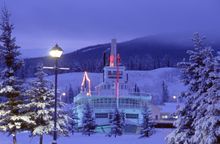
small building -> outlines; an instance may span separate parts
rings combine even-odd
[[[178,118],[176,114],[177,110],[180,106],[180,104],[176,102],[172,102],[168,103],[164,103],[163,105],[151,105],[152,116],[155,122],[157,128],[158,127],[173,127],[173,122]]]

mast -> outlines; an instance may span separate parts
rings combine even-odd
[[[120,74],[119,69],[120,57],[118,53],[117,57],[117,61],[116,65],[117,69],[116,74],[116,99],[117,105],[116,105],[118,110],[119,106],[119,76]]]

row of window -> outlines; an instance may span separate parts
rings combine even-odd
[[[107,118],[111,119],[112,117],[112,113],[95,113],[95,118]],[[126,113],[125,116],[125,118],[130,119],[138,119],[139,117],[139,115],[137,114],[132,114]]]
[[[114,107],[116,104],[116,98],[96,98],[98,99],[93,99],[91,104],[93,105],[91,106],[98,107]],[[121,98],[120,98],[119,101],[119,106],[124,107],[132,107],[136,108],[142,106],[143,102],[144,101],[141,101],[138,99]],[[82,106],[87,102],[83,101],[79,101],[75,102],[76,106]]]
[[[174,120],[178,118],[178,116],[174,115],[162,114],[161,117],[161,119],[166,120]]]
[[[108,71],[108,75],[116,75],[117,73],[117,71]],[[124,73],[121,71],[118,72],[120,76],[121,75]]]
[[[95,99],[93,100],[94,104],[115,104],[116,103],[116,99],[114,98],[102,98],[98,99]],[[140,100],[134,99],[119,99],[119,104],[124,104],[135,105],[139,105],[140,104]]]
[[[112,87],[115,88],[115,85],[105,84],[107,85],[103,85],[102,88],[105,89],[111,89]],[[122,89],[127,89],[127,85],[120,85],[119,83],[119,88]]]
[[[116,79],[117,77],[117,71],[108,71],[108,78],[112,79]],[[123,72],[119,71],[119,79],[121,79],[123,74]]]

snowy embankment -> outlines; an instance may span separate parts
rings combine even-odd
[[[114,138],[116,137],[107,137],[103,134],[95,134],[89,137],[90,136],[85,136],[80,133],[77,133],[72,136],[68,137],[60,137],[58,140],[58,144],[165,144],[165,140],[164,139],[168,133],[169,134],[172,130],[173,129],[156,129],[156,133],[150,137],[148,138],[139,138],[139,135],[135,134],[123,134],[125,135]],[[37,137],[32,138],[28,137],[28,134],[24,133],[20,133],[22,134],[18,134],[17,141],[18,139],[18,143],[16,144],[38,144],[38,142],[39,138]],[[0,133],[0,144],[11,144],[12,142],[12,138]],[[44,140],[44,144],[51,144],[52,140],[52,137],[50,136],[45,136]]]
[[[168,86],[168,89],[170,96],[176,95],[177,96],[185,89],[184,85],[180,81],[180,71],[176,68],[161,68],[157,69],[148,71],[127,71],[128,73],[128,80],[131,85],[137,84],[141,91],[149,92],[156,96],[162,95],[161,94],[162,86],[162,82],[165,81]],[[70,85],[72,86],[74,90],[75,90],[80,87],[82,80],[83,76],[83,72],[72,72],[74,73],[59,74],[58,79],[58,87],[59,87],[61,91],[64,90],[68,89]],[[90,80],[91,78],[91,82],[92,88],[93,88],[101,82],[102,82],[103,78],[103,77],[102,73],[88,73]],[[54,76],[48,76],[48,79],[52,81],[54,80]]]

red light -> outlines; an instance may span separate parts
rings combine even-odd
[[[110,55],[110,66],[114,66],[114,55]]]

